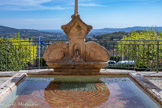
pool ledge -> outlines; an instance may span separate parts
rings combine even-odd
[[[162,104],[162,89],[158,87],[151,82],[143,76],[149,76],[151,75],[147,75],[143,73],[129,73],[129,77],[130,77],[141,87],[150,95],[151,95],[151,97],[155,99],[161,106]],[[156,73],[156,77],[162,77],[161,74],[162,76],[161,72],[158,76]]]
[[[28,75],[25,73],[17,73],[11,77],[8,77],[11,75],[7,75],[8,79],[9,80],[7,80],[0,85],[0,101],[2,101],[15,87]],[[0,81],[2,77],[5,77],[3,76],[0,76]],[[6,77],[6,74],[5,76]]]
[[[54,72],[53,69],[38,69],[40,70],[37,69],[35,70],[23,70],[19,72],[22,73],[27,73],[29,75],[129,75],[129,73],[135,73],[135,71],[133,70],[118,70],[116,69],[117,70],[113,69],[101,69],[100,73],[80,73],[82,74],[78,73],[77,74],[66,72]]]
[[[156,84],[154,84],[151,82],[146,78],[144,77],[158,77],[162,78],[162,72],[158,73],[152,72],[137,72],[129,70],[122,70],[106,69],[102,69],[100,73],[98,74],[92,74],[95,75],[126,75],[130,77],[132,79],[142,88],[153,98],[162,106],[162,88],[157,87]],[[0,74],[0,81],[1,79],[1,78],[5,77],[9,78],[3,83],[1,83],[0,88],[0,101],[4,99],[4,97],[12,91],[26,76],[31,75],[65,75],[64,73],[62,74],[58,73],[54,73],[53,70],[54,69],[37,69],[35,70],[24,70],[17,72],[11,73],[13,72],[5,72],[2,74]],[[72,75],[70,74],[65,74],[68,75]],[[84,75],[88,75],[90,74],[86,74]]]

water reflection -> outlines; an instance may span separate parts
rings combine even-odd
[[[2,104],[1,102],[0,104],[0,108],[138,108],[161,108],[153,101],[141,90],[140,90],[136,84],[131,81],[128,77],[104,76],[58,76],[42,77],[36,76],[38,77],[29,77],[23,82],[8,96],[4,100]],[[8,104],[8,107],[4,106]],[[6,103],[6,104],[3,105],[3,103]]]
[[[56,107],[63,107],[76,108],[77,105],[80,108],[91,107],[89,108],[100,106],[108,100],[109,95],[109,91],[106,85],[102,81],[95,83],[90,82],[90,83],[81,82],[77,83],[73,82],[60,83],[58,82],[52,81],[47,87],[45,90],[44,95],[46,100],[52,108]]]

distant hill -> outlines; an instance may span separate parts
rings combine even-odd
[[[64,33],[63,30],[62,30],[56,29],[58,30],[38,30],[44,32],[57,33]]]
[[[105,34],[100,35],[96,36],[93,36],[94,39],[101,40],[118,40],[122,39],[125,35],[128,35],[128,33],[126,32],[121,31],[123,32],[116,32]]]
[[[0,26],[0,37],[5,37],[3,38],[7,37],[11,38],[12,37],[19,32],[20,32],[21,37],[24,38],[34,38],[32,39],[37,40],[39,39],[39,35],[40,36],[45,39],[48,40],[52,40],[50,39],[57,40],[63,40],[68,38],[62,33],[60,32],[48,32],[42,31],[31,29],[18,29],[4,26]]]
[[[93,29],[90,33],[89,35],[98,35],[110,33],[117,32],[123,32],[121,31],[125,32],[128,32],[140,30],[148,30],[152,28],[154,30],[159,31],[157,32],[162,32],[162,27],[147,27],[135,26],[135,27],[121,28],[111,28],[97,29]]]
[[[4,26],[0,26],[0,37],[11,37],[18,33],[19,31],[20,33],[22,38],[29,38],[33,37],[34,40],[38,40],[38,39],[40,35],[43,39],[44,40],[64,40],[69,38],[63,33],[63,30],[42,30],[26,29],[18,29]],[[114,38],[118,38],[120,39],[123,35],[123,34],[136,30],[149,30],[151,27],[142,27],[136,26],[136,27],[120,28],[110,28],[98,29],[94,29],[86,36],[89,37],[96,36],[101,36],[100,38],[104,37],[105,38],[110,39],[114,37]],[[152,28],[154,31],[156,28],[156,31],[162,32],[162,27],[152,27]],[[106,36],[103,35],[105,34]],[[100,37],[96,37],[98,38]],[[118,32],[120,33],[117,33]]]
[[[135,31],[140,30],[149,30],[151,28],[154,30],[159,31],[157,32],[162,32],[162,27],[148,27],[135,26],[135,27],[121,28],[111,28],[97,29],[92,29],[91,32],[86,36],[89,37],[93,36],[96,35],[94,36],[105,34],[117,32],[129,32],[133,31],[137,30]],[[59,33],[63,33],[63,30],[41,30],[39,31],[49,32],[54,33],[52,32]]]

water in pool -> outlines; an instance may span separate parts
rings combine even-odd
[[[39,76],[33,77],[35,76],[29,76],[3,100],[0,104],[0,108],[160,108],[157,103],[156,103],[139,88],[132,80],[127,77],[123,76],[124,77],[106,76]]]

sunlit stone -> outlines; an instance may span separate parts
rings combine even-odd
[[[57,42],[53,44],[47,48],[44,54],[44,58],[48,66],[54,68],[54,71],[57,72],[62,72],[75,74],[77,73],[81,74],[92,73],[99,73],[101,68],[105,67],[107,65],[107,61],[108,61],[110,57],[106,49],[98,44],[94,42],[85,42],[85,36],[89,33],[92,28],[92,26],[85,24],[81,19],[79,14],[78,16],[78,4],[75,4],[75,11],[71,21],[67,24],[62,26],[61,28],[63,29],[65,33],[69,38],[69,42],[68,44],[64,42]],[[79,2],[74,2],[77,3]]]

